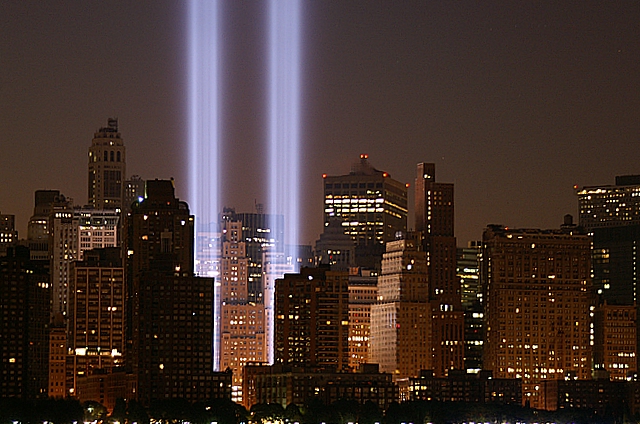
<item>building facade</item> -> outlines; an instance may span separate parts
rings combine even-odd
[[[188,205],[175,197],[173,181],[163,180],[146,181],[145,199],[135,204],[127,218],[126,256],[128,280],[127,295],[129,310],[127,314],[127,329],[126,366],[135,376],[138,400],[146,407],[154,400],[180,397],[192,402],[211,398],[214,392],[213,385],[216,378],[213,369],[214,279],[193,276],[194,263],[194,217],[190,215]]]
[[[281,279],[276,280],[275,295],[275,363],[290,366],[300,366],[321,367],[337,370],[347,370],[349,363],[349,347],[348,343],[349,327],[349,286],[348,271],[334,271],[324,268],[303,268],[297,274],[287,274]]]
[[[464,313],[461,303],[461,291],[460,282],[456,275],[457,265],[457,247],[454,235],[454,184],[436,182],[435,163],[418,163],[415,184],[415,229],[423,234],[423,250],[426,255],[428,280],[430,285],[431,317],[431,334],[432,340],[431,349],[433,357],[433,369],[436,376],[445,377],[451,369],[464,369]]]
[[[0,399],[13,397],[27,399],[46,398],[48,394],[49,330],[51,307],[51,291],[46,270],[29,259],[29,249],[20,246],[8,249],[7,256],[0,257],[0,332]]]
[[[353,165],[350,174],[338,176],[323,175],[324,193],[324,221],[327,226],[332,219],[338,219],[345,234],[349,235],[356,245],[356,264],[362,267],[379,270],[379,262],[384,251],[384,243],[394,240],[397,232],[407,231],[407,185],[391,178],[389,173],[375,169],[368,161],[368,155],[362,154],[359,161]]]
[[[95,133],[89,150],[88,173],[88,193],[89,205],[95,209],[122,209],[124,198],[124,181],[126,177],[126,151],[118,127],[118,120],[109,118],[106,127],[102,127]]]
[[[483,289],[485,337],[483,368],[493,372],[494,377],[522,379],[524,402],[533,407],[541,407],[540,383],[547,380],[571,378],[591,379],[593,336],[590,326],[593,303],[591,281],[590,240],[587,235],[569,233],[559,230],[508,229],[502,226],[490,226],[484,231],[481,271]]]
[[[432,369],[433,365],[431,335],[431,307],[429,299],[429,288],[426,270],[427,266],[425,253],[422,249],[420,233],[410,233],[403,239],[387,243],[386,252],[383,256],[381,273],[378,279],[378,301],[371,306],[371,328],[369,352],[369,361],[379,364],[381,372],[390,373],[394,376],[394,380],[402,380],[417,376],[422,369]]]

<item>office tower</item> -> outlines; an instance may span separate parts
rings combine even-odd
[[[381,257],[384,252],[384,243],[394,240],[397,232],[407,231],[407,185],[391,178],[390,174],[376,169],[369,164],[368,155],[362,154],[359,162],[354,163],[349,174],[338,176],[323,175],[324,193],[324,221],[326,226],[334,217],[339,220],[345,234],[349,235],[356,244],[356,264],[361,267],[379,270]]]
[[[482,294],[480,282],[480,269],[481,249],[482,243],[479,241],[471,241],[466,248],[457,248],[457,277],[460,281],[461,291],[462,306],[464,310],[464,341],[465,345],[464,356],[464,366],[468,373],[477,373],[481,370],[482,366],[483,328],[483,315]]]
[[[299,273],[286,275],[276,281],[275,300],[276,321],[275,328],[275,363],[284,365],[318,367],[337,370],[346,370],[349,363],[349,350],[348,346],[349,320],[348,309],[349,305],[348,276],[347,271],[332,271],[327,268],[302,268]]]
[[[484,232],[481,271],[485,320],[484,369],[491,370],[495,378],[522,378],[524,401],[534,407],[540,407],[539,383],[544,380],[572,378],[587,379],[591,377],[592,346],[591,317],[592,300],[590,248],[590,240],[587,235],[575,234],[562,230],[512,229],[496,225],[488,227]]]
[[[116,367],[123,365],[125,313],[125,290],[124,269],[121,249],[117,247],[85,251],[84,260],[74,262],[71,268],[68,324],[69,334],[67,345],[71,356],[70,361],[74,393],[77,379],[91,375],[95,372],[110,372]]]
[[[638,289],[640,260],[637,249],[640,245],[640,225],[629,225],[616,227],[592,228],[593,240],[592,254],[593,268],[593,280],[594,288],[600,302],[606,302],[610,304],[625,305],[633,305],[638,303],[639,297]]]
[[[232,221],[241,223],[240,241],[244,243],[247,260],[247,302],[263,303],[263,287],[262,278],[263,274],[262,263],[263,252],[267,249],[278,252],[285,252],[283,229],[284,225],[284,215],[262,214],[262,207],[258,204],[256,213],[236,213],[234,208],[224,208],[221,223],[223,229],[226,221]]]
[[[124,181],[124,196],[122,212],[126,213],[130,212],[133,203],[138,201],[144,199],[145,181],[141,177],[137,175],[133,175],[129,179]]]
[[[456,262],[457,248],[454,233],[454,184],[436,182],[435,163],[418,163],[415,185],[415,230],[423,233],[423,249],[427,258],[427,268],[432,314],[432,339],[433,369],[436,377],[445,377],[450,369],[464,369],[464,316],[461,304],[461,293],[460,282],[456,275]]]
[[[293,274],[299,267],[283,252],[264,250],[262,262],[263,274],[264,299],[265,319],[265,338],[267,357],[267,363],[273,365],[275,361],[275,290],[276,280],[284,277],[285,274]]]
[[[79,239],[78,244],[78,260],[83,260],[85,251],[93,249],[99,249],[119,246],[120,233],[120,212],[115,209],[96,210],[84,207],[84,208],[74,208],[74,218],[75,222],[78,227],[77,231]]]
[[[48,326],[50,318],[50,291],[48,275],[45,268],[30,260],[28,249],[21,246],[8,249],[7,256],[0,257],[0,330],[0,398],[16,397],[25,399],[46,398],[48,394],[48,369],[49,339]]]
[[[78,226],[74,219],[74,207],[71,199],[67,199],[61,194],[52,205],[48,224],[49,226],[49,244],[51,284],[53,300],[52,305],[53,314],[60,313],[66,316],[68,312],[69,282],[71,274],[70,270],[72,262],[78,259]]]
[[[212,350],[214,284],[213,279],[193,277],[194,216],[190,215],[188,205],[175,197],[173,181],[163,180],[146,181],[145,199],[135,204],[126,219],[127,236],[125,249],[128,284],[127,291],[127,301],[130,308],[127,314],[127,334],[126,363],[137,378],[137,394],[139,402],[148,406],[152,400],[181,397],[191,402],[210,398],[213,392],[212,386],[214,381]]]
[[[6,255],[7,249],[8,247],[12,247],[17,242],[18,238],[18,234],[15,228],[15,215],[0,214],[0,256]]]
[[[369,352],[369,361],[379,364],[381,372],[393,373],[395,380],[404,380],[418,375],[420,370],[433,368],[431,336],[431,308],[429,300],[429,289],[426,270],[427,266],[425,253],[422,249],[420,233],[409,233],[402,239],[387,243],[386,252],[383,256],[381,273],[378,279],[378,302],[371,306],[371,328]]]
[[[53,293],[53,308],[54,313],[68,314],[69,281],[71,277],[71,268],[74,261],[83,259],[85,251],[99,248],[114,247],[118,244],[120,212],[116,210],[95,210],[87,207],[81,208],[73,205],[72,200],[60,195],[52,205],[51,213],[48,221],[49,233],[51,281]]]
[[[49,240],[50,232],[49,221],[53,206],[61,196],[59,190],[37,190],[35,194],[34,211],[28,223],[27,238],[27,242],[32,260],[39,260],[49,262],[50,258],[49,253]]]
[[[579,225],[583,227],[590,235],[595,228],[602,228],[632,225],[640,225],[640,175],[629,175],[627,176],[617,176],[615,185],[589,186],[580,189],[576,186],[579,205]]]
[[[321,234],[315,245],[314,262],[318,265],[327,265],[336,270],[347,270],[355,266],[355,245],[350,236],[344,233],[340,220],[336,218],[332,218],[325,224],[323,233]]]
[[[122,209],[124,197],[124,187],[123,183],[126,175],[126,154],[124,144],[118,129],[118,120],[109,118],[106,127],[102,127],[95,133],[89,150],[88,173],[88,197],[89,205],[95,209]]]
[[[594,331],[595,335],[594,346],[594,370],[596,374],[602,371],[606,372],[606,377],[615,380],[625,381],[637,372],[637,343],[636,336],[637,330],[636,321],[637,313],[635,305],[610,305],[606,302],[596,307],[594,315]]]
[[[355,370],[362,364],[370,363],[369,356],[371,325],[371,306],[376,303],[378,291],[377,282],[377,274],[369,270],[355,269],[349,272],[349,365],[351,369]]]
[[[64,318],[61,314],[55,314],[49,328],[49,359],[48,366],[49,370],[48,377],[48,398],[64,398],[68,395],[73,397],[74,393],[69,391],[74,389],[71,384],[67,385],[67,355],[68,351],[67,346],[67,330]]]
[[[219,369],[224,370],[229,369],[233,370],[232,401],[242,402],[242,369],[248,362],[266,362],[267,358],[265,334],[266,330],[264,303],[255,303],[255,296],[250,299],[249,286],[249,264],[251,260],[247,255],[245,237],[243,233],[244,223],[239,221],[224,220],[222,252],[220,262],[220,275],[221,319],[220,362]]]

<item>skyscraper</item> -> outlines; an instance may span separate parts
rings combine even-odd
[[[482,246],[481,241],[471,241],[466,248],[458,248],[457,263],[457,276],[461,284],[462,300],[462,306],[464,310],[464,342],[465,346],[464,357],[465,369],[470,373],[476,373],[480,371],[482,367],[483,337],[483,316],[482,293],[480,282],[480,265]]]
[[[224,370],[229,368],[233,371],[232,400],[242,402],[242,382],[243,368],[247,363],[266,362],[267,357],[265,309],[261,292],[259,302],[255,302],[255,296],[250,297],[249,286],[249,264],[251,260],[247,253],[247,246],[243,232],[244,224],[239,221],[225,220],[223,230],[222,254],[220,260],[220,277],[221,317],[220,364],[219,369]]]
[[[45,268],[39,263],[30,260],[28,249],[21,246],[8,249],[8,255],[0,258],[0,330],[0,398],[17,397],[27,399],[44,398],[48,396],[48,359],[49,346],[48,325],[50,321],[51,302],[49,280]]]
[[[587,233],[592,233],[595,228],[617,227],[631,225],[640,225],[640,175],[630,175],[626,176],[616,176],[616,185],[587,186],[580,189],[576,186],[579,203],[579,225],[584,228]]]
[[[427,266],[425,253],[422,249],[420,233],[410,233],[403,239],[387,243],[382,262],[382,271],[378,279],[378,303],[371,305],[371,328],[369,354],[370,362],[379,364],[381,372],[392,373],[396,381],[418,376],[421,370],[433,368],[431,334],[431,309],[429,297],[429,289],[426,270]]]
[[[89,151],[88,174],[88,193],[89,205],[95,209],[122,209],[124,197],[124,181],[126,174],[126,166],[125,147],[118,129],[118,120],[109,118],[106,127],[102,127],[95,133]]]
[[[426,255],[428,280],[430,289],[429,297],[431,302],[432,317],[431,326],[433,365],[434,374],[438,377],[447,376],[449,369],[463,369],[464,347],[464,316],[462,307],[460,282],[456,275],[457,262],[456,258],[457,252],[456,240],[454,236],[454,184],[436,182],[435,163],[418,163],[415,185],[415,230],[423,233],[423,249]]]
[[[358,163],[354,163],[349,174],[338,176],[323,175],[324,191],[324,221],[326,226],[334,218],[339,219],[344,233],[350,236],[356,245],[356,264],[362,267],[379,270],[381,257],[384,251],[384,243],[394,240],[397,232],[407,231],[407,185],[391,178],[389,173],[375,169],[368,161],[368,155],[362,154]]]
[[[194,216],[190,215],[188,205],[175,197],[173,181],[161,180],[146,181],[146,198],[134,205],[126,220],[127,235],[126,240],[127,272],[130,283],[127,292],[128,305],[126,362],[137,378],[137,399],[147,406],[152,400],[179,397],[192,401],[212,398],[214,380],[212,351],[213,347],[214,287],[212,278],[193,277]]]
[[[275,301],[275,363],[284,365],[318,367],[341,371],[347,369],[349,362],[348,336],[349,332],[349,313],[348,271],[332,271],[325,267],[319,268],[302,268],[298,274],[286,274],[283,278],[276,281]]]
[[[523,394],[526,402],[535,408],[541,406],[539,385],[543,380],[568,378],[591,379],[592,347],[593,343],[591,327],[592,300],[590,248],[589,236],[560,230],[510,229],[500,226],[488,226],[483,235],[483,247],[481,267],[485,321],[484,369],[492,371],[495,378],[521,378],[523,382]]]
[[[115,368],[124,364],[123,357],[125,342],[124,334],[125,320],[125,290],[124,269],[121,250],[118,246],[85,251],[84,260],[73,262],[71,269],[69,307],[69,336],[66,342],[71,354],[69,363],[72,369],[74,394],[77,390],[75,382],[78,377],[86,377],[98,371],[111,371]]]

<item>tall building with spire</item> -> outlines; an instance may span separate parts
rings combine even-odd
[[[125,195],[124,186],[126,167],[126,151],[118,127],[118,120],[110,118],[106,127],[102,127],[95,133],[89,151],[88,174],[88,195],[89,205],[95,209],[122,209]]]
[[[447,376],[450,369],[464,369],[464,312],[462,307],[460,282],[456,275],[457,267],[457,248],[454,233],[454,184],[436,182],[435,163],[418,163],[415,185],[415,230],[423,233],[423,249],[426,254],[432,316],[432,341],[433,369],[436,376],[440,377]]]

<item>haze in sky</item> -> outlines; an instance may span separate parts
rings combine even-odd
[[[615,175],[639,174],[640,92],[640,5],[630,1],[591,1],[542,2],[368,1],[320,1],[303,3],[302,155],[301,189],[302,243],[314,243],[322,229],[322,174],[344,175],[361,153],[368,153],[372,165],[413,186],[417,162],[435,162],[438,181],[456,183],[456,231],[459,246],[478,238],[488,223],[500,223],[514,227],[559,227],[566,212],[576,215],[578,205],[572,186],[613,184]],[[108,117],[117,117],[127,151],[127,172],[146,179],[175,177],[177,195],[188,202],[186,3],[177,1],[112,1],[90,2],[72,0],[61,2],[1,1],[0,36],[0,212],[16,215],[20,238],[25,236],[36,189],[57,189],[80,204],[87,203],[87,153],[95,130],[106,125]],[[224,1],[223,129],[225,146],[223,203],[240,211],[252,211],[256,203],[266,203],[267,95],[267,2]]]

